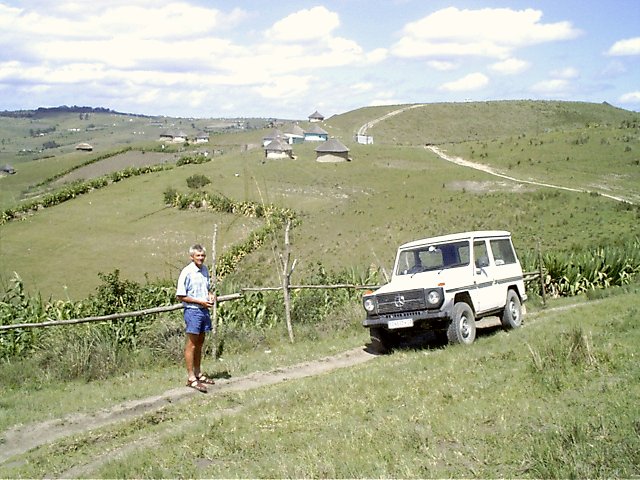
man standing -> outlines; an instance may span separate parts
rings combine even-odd
[[[206,377],[201,370],[202,350],[205,338],[205,332],[211,331],[212,324],[209,310],[213,305],[214,297],[210,290],[210,280],[208,268],[204,264],[206,253],[204,248],[197,243],[188,250],[192,262],[181,270],[177,285],[176,297],[184,304],[184,318],[186,330],[186,341],[184,354],[188,377],[187,386],[195,389],[203,393],[207,392],[207,384],[214,384],[213,380]]]

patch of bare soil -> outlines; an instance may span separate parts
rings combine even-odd
[[[466,191],[472,193],[484,193],[503,192],[507,191],[517,193],[529,192],[535,190],[520,183],[493,181],[456,181],[446,185],[450,188],[457,191]]]
[[[174,154],[154,152],[129,151],[118,155],[113,156],[79,168],[56,180],[54,184],[59,185],[79,180],[88,180],[100,177],[126,168],[133,167],[137,168],[146,166],[170,163],[175,163],[178,157]]]

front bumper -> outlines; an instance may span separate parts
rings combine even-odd
[[[423,323],[430,323],[448,320],[449,316],[445,311],[439,310],[418,310],[420,311],[403,312],[373,316],[368,316],[363,320],[362,325],[367,328],[380,326],[384,327],[388,326],[389,321],[404,319],[413,319],[414,326]]]

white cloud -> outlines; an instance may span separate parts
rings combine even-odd
[[[573,79],[578,77],[579,73],[577,69],[573,67],[566,67],[559,70],[555,70],[550,73],[554,78],[565,79]]]
[[[273,99],[296,98],[304,95],[308,92],[312,77],[289,75],[278,77],[273,82],[254,88],[263,97]]]
[[[607,53],[608,55],[617,56],[640,55],[640,37],[636,37],[617,41],[610,48]]]
[[[529,68],[530,66],[529,62],[515,58],[508,58],[508,59],[495,63],[490,66],[491,69],[501,74],[508,75],[512,75],[516,74],[521,73]]]
[[[454,81],[445,83],[440,86],[438,90],[450,92],[459,92],[474,91],[483,88],[489,84],[489,78],[485,75],[481,73],[473,73]]]
[[[291,42],[316,40],[330,36],[332,31],[336,29],[340,24],[339,16],[322,6],[318,6],[310,9],[304,9],[294,13],[275,23],[266,33],[266,37],[271,40],[280,41]]]
[[[54,37],[67,40],[78,39],[88,40],[109,39],[116,37],[124,37],[130,40],[190,38],[230,29],[245,17],[245,13],[238,8],[226,14],[217,9],[200,7],[180,2],[174,2],[152,8],[148,8],[141,5],[121,5],[113,4],[101,9],[92,8],[74,9],[75,15],[62,12],[57,14],[49,9],[19,9],[0,6],[0,25],[7,35],[28,35],[37,41]]]
[[[621,96],[620,95],[619,101],[626,104],[631,103],[640,103],[640,91],[636,91],[632,92],[626,93]]]
[[[366,63],[372,64],[379,63],[387,59],[389,54],[388,49],[384,48],[378,48],[369,52],[365,55],[365,59]]]
[[[427,65],[432,68],[439,71],[449,71],[458,68],[458,66],[455,62],[437,60],[434,60],[427,62]]]
[[[365,66],[383,61],[389,54],[385,47],[366,52],[356,41],[332,34],[340,23],[338,15],[321,6],[299,11],[276,22],[261,36],[249,35],[240,44],[232,39],[231,28],[252,16],[241,9],[226,11],[175,1],[164,5],[145,0],[132,2],[96,0],[90,9],[78,7],[80,3],[58,2],[51,8],[33,8],[40,0],[30,0],[28,9],[7,7],[0,2],[0,43],[14,46],[0,51],[0,69],[0,81],[25,92],[29,85],[42,84],[43,90],[55,85],[63,99],[63,85],[78,89],[81,84],[81,94],[91,94],[102,100],[111,95],[121,101],[144,103],[162,98],[163,106],[172,102],[171,91],[184,90],[182,102],[186,105],[204,104],[203,88],[219,92],[225,87],[251,87],[257,98],[276,99],[308,94],[311,72],[345,66]]]
[[[539,82],[535,84],[531,87],[531,90],[537,93],[552,96],[561,94],[565,92],[569,89],[570,83],[567,79],[552,79]]]
[[[514,49],[542,43],[573,39],[581,33],[568,22],[541,23],[542,11],[532,9],[516,10],[504,8],[469,10],[461,10],[455,7],[449,7],[437,11],[419,20],[407,24],[403,30],[403,36],[392,48],[393,54],[401,57],[456,56],[468,55],[492,57],[503,59],[508,58]]]
[[[381,106],[396,105],[404,103],[397,99],[398,98],[394,98],[390,95],[394,95],[390,92],[387,92],[388,97],[381,95],[375,98],[370,102],[368,106]]]
[[[370,91],[374,88],[374,84],[370,82],[360,82],[354,84],[350,87],[352,91],[360,93]]]

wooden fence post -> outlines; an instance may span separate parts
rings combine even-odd
[[[540,282],[541,294],[543,305],[547,306],[546,305],[545,279],[544,272],[543,258],[541,250],[540,242],[538,242],[538,246],[539,274]]]
[[[284,257],[280,253],[280,258],[282,269],[282,285],[285,308],[285,315],[288,332],[291,343],[294,343],[294,336],[291,319],[290,281],[291,275],[295,267],[296,262],[295,258],[291,268],[289,268],[290,256],[291,256],[289,235],[291,223],[289,219],[286,224],[285,233],[285,250]]]

